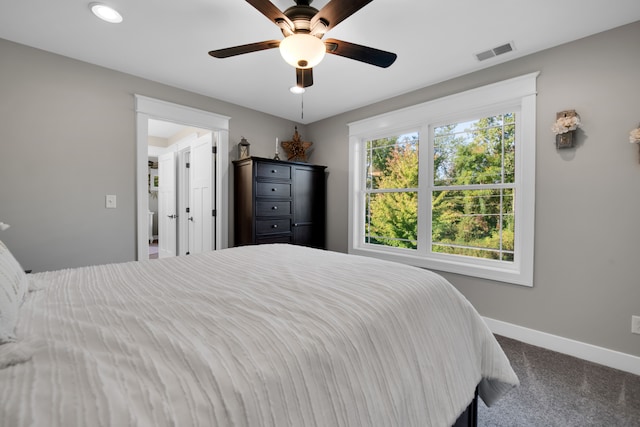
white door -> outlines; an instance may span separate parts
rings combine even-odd
[[[158,248],[159,258],[176,256],[176,231],[177,227],[176,196],[176,165],[174,152],[170,152],[159,156],[158,161],[158,177],[159,181],[158,190]]]
[[[213,200],[215,200],[213,180],[214,172],[214,160],[212,134],[210,133],[200,137],[191,144],[190,157],[190,184],[189,229],[189,252],[193,254],[214,249],[212,242],[214,242]]]
[[[190,187],[190,144],[186,147],[178,152],[177,187],[177,210],[179,214],[177,221],[178,223],[178,232],[177,241],[178,239],[177,255],[181,256],[189,254],[189,234],[190,222],[188,219],[190,215],[188,209],[189,209]]]

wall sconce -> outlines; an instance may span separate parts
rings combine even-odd
[[[0,222],[0,231],[4,231],[10,227],[10,225],[3,222]]]
[[[556,114],[556,120],[551,129],[554,134],[556,134],[556,148],[559,149],[573,147],[573,133],[581,125],[579,116],[575,110],[565,110]]]

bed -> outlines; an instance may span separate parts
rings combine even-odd
[[[12,315],[7,302],[18,303],[13,331],[5,326],[0,347],[0,421],[7,426],[417,426],[451,426],[473,402],[476,392],[489,406],[519,382],[501,348],[472,305],[444,278],[426,270],[364,257],[283,244],[238,247],[183,257],[85,267],[25,275],[9,271],[17,265],[10,255],[0,242],[0,279],[5,287],[2,322]]]

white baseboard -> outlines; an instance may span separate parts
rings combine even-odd
[[[558,336],[497,320],[485,317],[483,317],[487,325],[493,333],[517,340],[526,343],[606,366],[640,376],[640,357]]]

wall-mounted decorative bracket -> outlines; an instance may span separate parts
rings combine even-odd
[[[552,127],[552,131],[556,134],[556,149],[572,148],[574,145],[574,139],[573,141],[574,132],[580,124],[579,117],[575,110],[567,110],[556,113],[556,121]]]
[[[573,132],[567,132],[569,133],[560,134],[556,135],[556,148],[559,149],[568,148],[572,148],[573,146]]]

